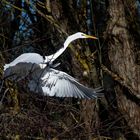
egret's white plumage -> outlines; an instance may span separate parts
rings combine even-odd
[[[10,67],[12,67],[20,63],[25,63],[23,64],[27,63],[30,63],[31,65],[34,64],[34,63],[39,65],[40,64],[44,63],[45,62],[43,56],[39,55],[41,54],[33,53],[26,53],[22,54],[19,56],[14,60],[10,63],[9,64],[5,64],[4,66],[4,70],[5,70]]]
[[[50,66],[46,67],[48,62],[48,64],[50,64],[63,53],[70,43],[71,42],[79,38],[91,38],[96,39],[96,37],[89,36],[83,33],[79,32],[77,33],[72,35],[67,38],[65,42],[63,47],[54,54],[53,55],[45,56],[45,59],[40,55],[36,53],[25,53],[16,58],[15,60],[10,63],[5,65],[4,68],[4,77],[8,76],[13,75],[12,79],[15,80],[20,80],[27,76],[29,76],[29,80],[28,85],[29,89],[34,92],[41,93],[44,95],[60,97],[68,97],[85,98],[89,99],[91,98],[95,98],[102,95],[101,92],[102,88],[94,89],[88,88],[81,84],[74,78],[67,74],[67,73],[50,68]]]
[[[60,56],[66,49],[71,42],[77,39],[82,38],[88,38],[97,39],[96,37],[87,35],[83,33],[79,32],[77,33],[76,33],[68,37],[67,38],[65,42],[64,41],[64,46],[61,48],[55,53],[51,55],[47,56],[44,57],[39,54],[35,53],[26,53],[22,54],[13,61],[11,63],[7,64],[5,64],[4,69],[5,70],[10,67],[15,66],[16,64],[24,62],[25,64],[25,62],[28,63],[39,64],[44,63],[48,63],[52,64],[52,62]]]
[[[85,98],[87,99],[94,98],[102,96],[102,92],[101,94],[102,88],[95,88],[97,89],[88,88],[78,82],[76,79],[64,72],[56,70],[52,68],[47,67],[43,69],[38,65],[36,64],[32,65],[32,67],[29,66],[31,66],[30,63],[20,63],[15,66],[8,68],[5,72],[5,76],[8,76],[9,74],[9,73],[13,75],[11,78],[12,78],[12,80],[18,81],[25,78],[25,77],[29,76],[29,80],[28,87],[32,92],[43,94],[44,96],[49,95],[47,96],[66,97]],[[27,73],[26,69],[22,68],[27,64],[30,68],[30,69]],[[26,73],[26,75],[23,74]],[[27,74],[28,72],[28,76]],[[14,75],[15,73],[15,77]]]
[[[101,92],[101,88],[95,89],[88,88],[78,82],[76,79],[64,72],[60,71],[50,68],[51,69],[46,69],[42,75],[41,80],[41,85],[44,95],[54,96],[61,97],[68,97],[85,98],[96,98],[98,96],[103,95],[99,93],[99,94],[96,92]]]

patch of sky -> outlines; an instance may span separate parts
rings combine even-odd
[[[33,34],[34,33],[32,29],[33,28],[30,28],[32,24],[33,24],[31,19],[30,18],[30,17],[26,11],[25,9],[24,11],[25,4],[25,0],[22,0],[22,4],[21,5],[23,9],[21,13],[21,17],[19,26],[19,30],[15,33],[14,40],[14,42],[12,42],[16,45],[21,44],[23,42],[28,42]],[[34,10],[33,5],[35,5],[36,0],[31,0],[29,1],[30,5],[29,7],[30,13],[33,15],[31,15],[34,19],[35,23],[37,20],[36,15],[36,11]],[[33,48],[31,44],[30,44],[28,45],[27,45],[26,49],[23,49],[23,52],[32,52],[33,50]]]
[[[20,24],[19,29],[20,33],[22,33],[24,37],[26,37],[30,36],[33,32],[34,31],[30,28],[28,28],[32,23],[32,22],[28,14],[25,10],[23,10],[21,13],[21,17],[22,17],[20,21]],[[30,5],[32,6],[29,6],[29,9],[32,14],[32,15],[34,19],[34,21],[37,21],[36,15],[35,17],[36,12],[32,7],[33,4],[35,4],[34,0],[30,0]],[[22,7],[24,8],[25,2],[25,0],[22,0]]]
[[[136,0],[137,11],[139,18],[140,21],[140,1],[138,0]]]

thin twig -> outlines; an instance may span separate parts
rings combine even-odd
[[[4,82],[4,81],[3,79],[1,85],[0,89],[0,93],[1,93]]]
[[[4,93],[0,101],[0,105],[1,105],[7,92],[8,92],[9,88],[7,88]]]
[[[26,10],[18,7],[5,0],[2,0],[2,2],[6,3],[6,4],[11,6],[16,9],[20,11],[25,11],[26,13]]]

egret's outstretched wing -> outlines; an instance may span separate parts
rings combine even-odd
[[[42,89],[43,94],[46,95],[60,97],[69,97],[82,98],[86,98],[88,99],[93,98],[97,98],[97,97],[102,95],[101,91],[103,90],[101,88],[95,89],[88,88],[76,81],[76,79],[65,73],[64,72],[52,69],[48,69],[43,75],[40,82]]]
[[[44,63],[43,55],[42,57],[40,54],[34,53],[25,53],[23,54],[22,54],[10,63],[9,64],[5,64],[4,69],[5,70],[10,67],[12,67],[19,63],[30,63],[35,64],[33,63],[38,64]]]
[[[47,65],[45,64],[39,64],[33,63],[21,62],[19,63],[18,63],[12,66],[9,66],[9,67],[5,69],[4,73],[4,77],[11,77],[11,79],[15,80],[19,80],[29,75],[31,75],[32,77],[33,73],[36,77],[39,75],[38,72],[39,70],[40,72],[42,67],[43,68]],[[35,74],[36,72],[37,74]]]
[[[95,89],[88,88],[81,84],[76,81],[76,79],[75,79],[69,75],[61,71],[55,70],[51,68],[47,67],[44,67],[45,64],[35,64],[22,62],[23,63],[19,63],[13,66],[8,67],[5,71],[4,74],[5,78],[7,76],[13,75],[11,78],[14,80],[20,80],[28,76],[29,76],[29,81],[28,86],[31,92],[41,93],[44,95],[60,97],[66,97],[85,98],[89,99],[91,98],[95,98],[102,95],[101,93],[102,89],[101,88]],[[41,68],[42,66],[43,65],[43,68]]]

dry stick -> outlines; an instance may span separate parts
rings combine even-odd
[[[2,0],[2,2],[7,3],[5,4],[9,5],[14,8],[20,11],[25,11],[25,10],[16,6],[12,4],[6,0]]]
[[[67,132],[71,132],[70,131],[82,126],[83,125],[86,123],[81,123],[81,124],[74,126],[75,124],[65,130],[57,135],[58,136],[56,136],[52,139],[57,139],[59,137],[63,135]]]
[[[110,75],[113,79],[125,87],[132,93],[134,93],[132,94],[136,96],[137,94],[137,93],[131,86],[127,84],[125,80],[117,74],[116,74],[109,70],[106,66],[102,65],[101,66],[101,67],[103,70],[104,71]]]
[[[1,93],[3,86],[4,82],[3,78],[2,81],[0,89],[0,93]]]
[[[2,103],[7,92],[8,92],[9,88],[7,88],[4,93],[0,101],[0,105],[2,105]]]
[[[100,65],[102,65],[102,47],[100,43],[100,40],[98,38],[97,42],[98,40],[98,44],[99,46],[97,50],[98,52],[98,56]],[[103,78],[103,70],[101,68],[100,71],[101,78]],[[103,80],[101,80],[101,84],[103,87]],[[97,36],[99,36],[98,33],[97,31]]]

